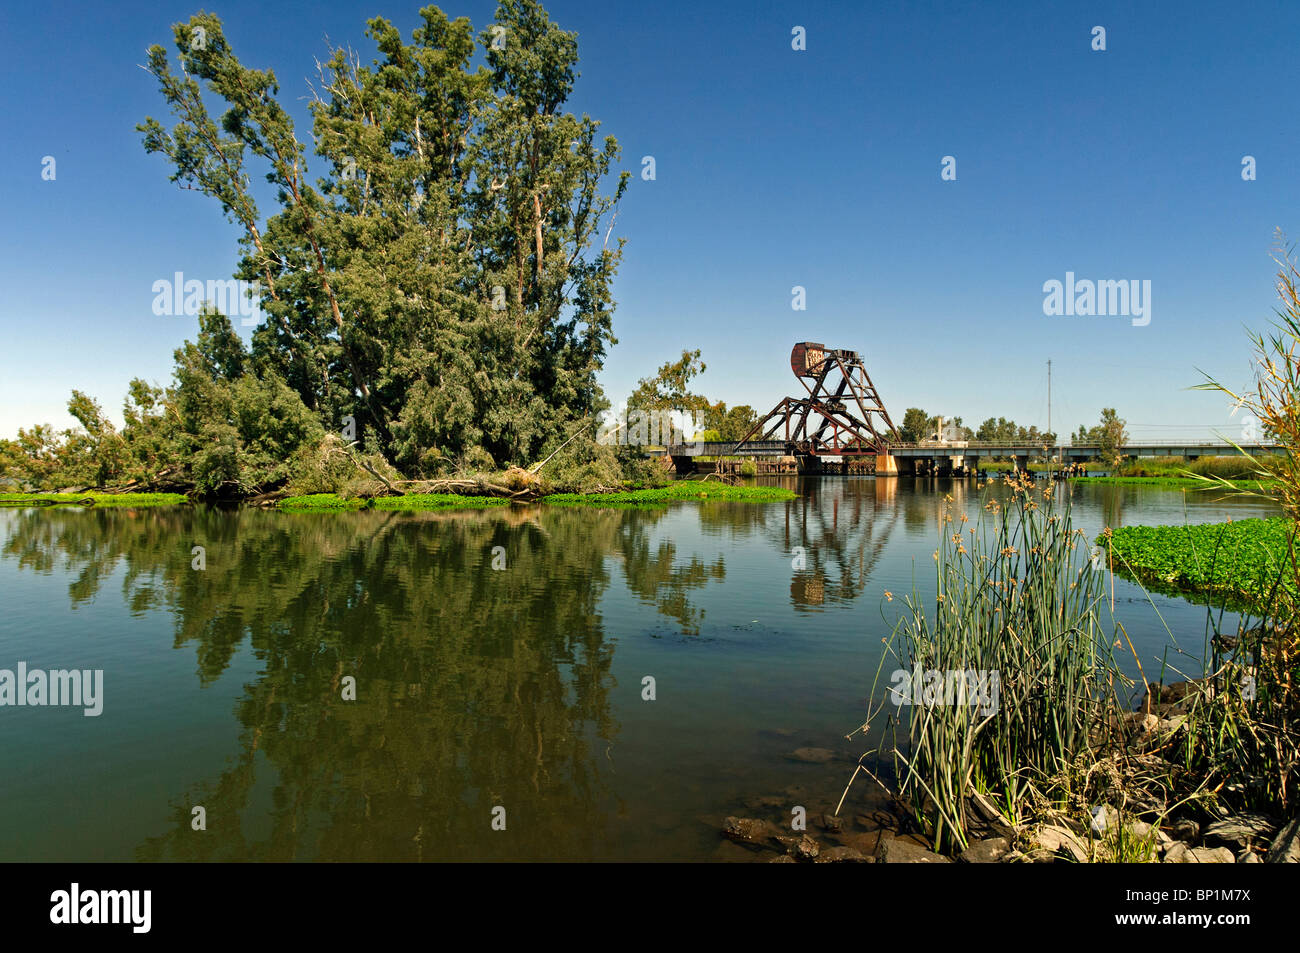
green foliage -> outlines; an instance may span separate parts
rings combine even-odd
[[[68,410],[81,425],[56,435],[48,426],[20,432],[17,440],[0,442],[0,466],[13,481],[38,490],[70,486],[165,488],[191,485],[201,496],[244,495],[282,485],[292,473],[295,457],[304,446],[320,441],[325,434],[315,416],[276,373],[250,358],[226,317],[206,307],[200,314],[197,342],[187,342],[175,352],[175,385],[165,390],[133,379],[124,409],[125,428],[119,434],[94,400],[74,389]]]
[[[1180,457],[1135,458],[1124,462],[1115,471],[1117,476],[1130,477],[1188,477],[1188,475],[1219,477],[1230,480],[1251,480],[1257,477],[1256,467],[1242,456],[1209,456],[1190,461]]]
[[[479,509],[497,506],[508,506],[510,501],[493,497],[438,493],[410,494],[394,497],[346,498],[330,492],[288,497],[279,501],[278,508],[294,511],[340,511],[366,509],[385,510],[416,510]]]
[[[724,442],[737,442],[744,438],[758,421],[758,415],[750,405],[738,405],[728,409],[725,402],[718,401],[707,408],[703,414],[708,433],[718,435],[714,437],[696,437],[702,440],[716,440]]]
[[[1126,421],[1119,418],[1114,408],[1105,408],[1102,412],[1100,423],[1088,429],[1081,425],[1073,437],[1073,444],[1091,444],[1100,446],[1099,460],[1103,465],[1113,469],[1119,466],[1124,458],[1123,447],[1127,445],[1129,436],[1125,429]]]
[[[173,506],[190,502],[185,495],[173,493],[101,493],[89,491],[80,493],[0,493],[0,506],[59,505],[91,505],[98,509],[142,507]]]
[[[930,437],[932,418],[921,408],[912,407],[905,411],[899,431],[902,441],[912,443],[919,442]]]
[[[239,278],[259,283],[267,322],[254,332],[251,356],[231,347],[209,357],[222,379],[241,379],[240,359],[259,366],[258,380],[281,380],[329,430],[354,416],[364,445],[415,476],[445,472],[476,447],[497,465],[530,460],[568,421],[594,412],[602,400],[595,376],[613,339],[611,283],[622,253],[622,239],[609,243],[610,218],[629,177],[620,173],[608,195],[601,191],[620,152],[613,137],[599,137],[597,121],[562,111],[577,74],[576,36],[555,26],[536,0],[502,0],[493,27],[475,36],[470,23],[426,6],[409,42],[383,17],[369,20],[365,31],[378,53],[369,65],[340,45],[324,60],[315,87],[312,138],[324,175],[309,179],[306,149],[280,102],[274,73],[247,68],[237,59],[216,16],[200,12],[173,29],[180,71],[174,71],[162,46],[150,47],[148,66],[177,122],[170,129],[151,117],[140,126],[146,151],[168,157],[175,182],[211,196],[244,232]],[[205,450],[199,468],[206,486],[231,485],[245,468],[235,432],[225,431]],[[281,209],[264,222],[249,189],[255,164],[275,188]],[[473,70],[469,63],[481,48],[488,64]],[[211,98],[224,113],[218,121],[207,107]],[[189,42],[200,27],[207,43]]]
[[[683,350],[680,360],[663,364],[654,377],[641,379],[629,399],[628,406],[630,410],[665,410],[691,412],[699,410],[707,413],[712,407],[706,398],[689,390],[690,381],[707,368],[700,358],[699,349],[693,351]]]
[[[1118,572],[1161,589],[1211,595],[1236,605],[1254,609],[1267,616],[1283,592],[1295,596],[1295,578],[1290,572],[1289,548],[1295,526],[1286,518],[1271,518],[1189,526],[1126,526],[1102,535],[1097,542],[1108,545],[1114,558],[1113,567]]]
[[[950,506],[943,518],[936,552],[937,603],[929,610],[915,586],[888,642],[876,683],[884,676],[897,687],[897,673],[976,671],[998,679],[997,696],[898,707],[911,692],[878,701],[868,720],[883,719],[899,787],[898,791],[938,850],[968,845],[973,820],[969,800],[974,791],[986,796],[1018,825],[1041,797],[1064,805],[1070,792],[1062,785],[1071,764],[1094,762],[1092,732],[1114,708],[1116,690],[1126,682],[1111,651],[1117,634],[1103,618],[1104,575],[1092,569],[1082,531],[1073,528],[1069,501],[1059,502],[1050,487],[1043,493],[1025,479],[1012,483],[1013,498],[1005,509],[994,500],[979,521],[955,520]]]
[[[994,418],[990,417],[984,421],[975,432],[972,439],[983,442],[995,442],[1041,444],[1054,444],[1057,435],[1039,430],[1036,425],[1025,427],[1003,417]]]
[[[1087,477],[1071,477],[1074,482],[1102,484],[1161,486],[1174,487],[1185,490],[1203,492],[1223,489],[1223,485],[1245,489],[1257,489],[1273,485],[1266,481],[1227,480],[1220,484],[1209,485],[1193,476],[1180,477],[1176,476],[1140,476],[1136,477],[1122,476],[1099,476]]]

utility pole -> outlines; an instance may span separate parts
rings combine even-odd
[[[1047,428],[1049,434],[1052,433],[1051,426],[1051,372],[1052,362],[1049,358],[1047,362]]]
[[[1047,362],[1047,369],[1048,373],[1047,378],[1047,430],[1049,435],[1052,434],[1051,421],[1051,370],[1052,362],[1050,358]],[[1056,446],[1058,443],[1053,436],[1052,443],[1053,443],[1052,452],[1049,456],[1049,480],[1050,478],[1050,465],[1054,460]]]

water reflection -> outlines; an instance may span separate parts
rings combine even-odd
[[[237,734],[220,760],[196,755],[165,788],[170,814],[134,851],[143,860],[285,860],[576,859],[640,855],[662,859],[709,856],[718,839],[697,818],[727,810],[741,793],[764,797],[815,778],[836,798],[846,778],[834,767],[791,764],[792,748],[831,746],[853,722],[878,662],[882,589],[905,591],[929,564],[945,494],[959,510],[975,515],[990,492],[960,481],[831,478],[785,481],[802,495],[789,503],[752,505],[706,502],[660,509],[609,510],[536,507],[452,514],[387,513],[304,514],[208,509],[6,511],[3,559],[30,578],[46,574],[66,585],[67,606],[91,619],[105,641],[125,642],[137,625],[169,619],[172,658],[193,659],[189,685],[169,705],[202,704],[204,690],[232,686]],[[1267,510],[1130,486],[1077,489],[1076,520],[1092,534],[1126,519],[1166,523],[1264,514]],[[148,759],[164,724],[184,713],[162,704],[146,718],[118,723],[123,748]],[[1145,651],[1158,652],[1168,638],[1144,601],[1118,584],[1126,625]],[[16,652],[58,620],[59,607],[46,606],[16,623],[5,647]],[[641,703],[639,679],[646,670],[662,675],[673,702]],[[156,677],[158,653],[142,647],[119,660],[145,680]],[[1175,632],[1202,610],[1172,598],[1159,605]],[[127,794],[104,790],[106,816],[131,816],[141,809]],[[193,805],[205,806],[208,829],[197,837],[191,826]],[[673,643],[647,641],[665,624],[683,638]],[[206,547],[206,571],[190,568],[195,545]],[[491,829],[492,809],[506,808],[507,831]],[[0,832],[8,830],[13,802],[0,801]],[[492,570],[493,547],[504,547],[506,570]],[[341,698],[348,676],[356,678],[356,701]]]

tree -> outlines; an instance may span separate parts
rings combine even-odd
[[[913,443],[926,439],[929,435],[931,417],[921,408],[912,407],[907,409],[904,414],[899,432],[903,441]]]
[[[1100,445],[1099,457],[1104,463],[1112,468],[1117,467],[1124,457],[1122,449],[1128,442],[1128,435],[1125,429],[1126,421],[1119,418],[1115,409],[1106,407],[1102,412],[1100,425],[1092,430],[1090,434],[1094,441]]]
[[[754,426],[758,421],[758,416],[754,408],[748,405],[738,405],[727,410],[719,427],[719,431],[722,440],[731,442],[741,440]]]
[[[611,284],[622,254],[622,238],[611,244],[612,216],[630,176],[622,172],[608,195],[601,188],[620,152],[615,139],[597,136],[599,122],[562,111],[576,80],[577,37],[553,24],[536,0],[501,0],[492,27],[478,34],[488,65],[470,70],[477,47],[471,24],[426,6],[410,43],[383,17],[369,20],[366,32],[380,54],[368,67],[348,49],[337,47],[320,67],[312,108],[314,148],[327,172],[313,183],[308,177],[306,150],[280,103],[275,75],[241,65],[214,15],[200,12],[172,29],[182,71],[174,73],[162,46],[150,47],[147,63],[177,121],[170,130],[151,117],[141,124],[145,149],[171,159],[174,181],[213,197],[244,231],[238,277],[257,284],[267,321],[254,332],[251,358],[288,385],[326,428],[339,429],[344,416],[355,417],[364,444],[414,471],[435,471],[473,447],[499,463],[528,460],[574,420],[593,414],[604,402],[595,378],[613,338]],[[276,191],[281,210],[263,222],[248,184],[256,161]],[[225,111],[217,121],[206,106],[214,97]]]
[[[690,380],[705,370],[706,366],[700,359],[701,353],[698,349],[694,351],[683,350],[680,360],[661,365],[655,376],[641,379],[629,399],[628,409],[641,411],[664,410],[692,412],[696,411],[707,412],[713,407],[706,398],[689,390]]]

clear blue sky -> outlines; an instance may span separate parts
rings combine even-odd
[[[1277,226],[1300,240],[1294,91],[1300,2],[620,3],[551,0],[551,18],[579,34],[580,76],[571,109],[598,117],[623,146],[623,165],[635,175],[617,224],[628,246],[616,289],[615,346],[601,379],[615,401],[684,348],[700,348],[708,368],[697,389],[763,411],[800,387],[788,370],[788,348],[799,339],[860,350],[896,421],[913,404],[975,424],[989,415],[1046,424],[1046,360],[1053,359],[1053,424],[1061,434],[1097,420],[1102,406],[1118,407],[1135,439],[1240,431],[1221,399],[1188,390],[1203,368],[1239,385],[1249,380],[1250,358],[1242,324],[1262,328],[1275,304],[1270,246]],[[152,78],[138,68],[150,43],[171,43],[169,26],[204,6],[218,14],[245,65],[273,69],[307,139],[306,82],[329,39],[360,46],[365,18],[382,13],[410,34],[419,0],[120,2],[5,4],[0,16],[3,253],[0,257],[0,436],[39,421],[66,427],[69,389],[86,389],[117,417],[129,378],[169,379],[173,349],[195,330],[193,318],[153,316],[151,284],[180,270],[188,277],[227,278],[234,270],[237,234],[213,201],[170,184],[165,159],[145,155],[133,126],[148,114],[169,122]],[[1079,278],[1150,280],[1151,324],[1135,328],[1128,317],[1045,317],[1043,283],[1071,272]],[[443,9],[484,26],[495,6],[486,0],[448,0]],[[807,288],[807,311],[790,308],[794,285]],[[807,28],[807,51],[790,49],[795,25]],[[941,181],[941,159],[957,159],[957,180]],[[644,155],[656,158],[657,180],[639,178]],[[1106,51],[1091,50],[1093,26],[1106,27]],[[1242,181],[1244,155],[1257,159],[1257,180]],[[46,154],[58,160],[55,181],[40,177]]]

